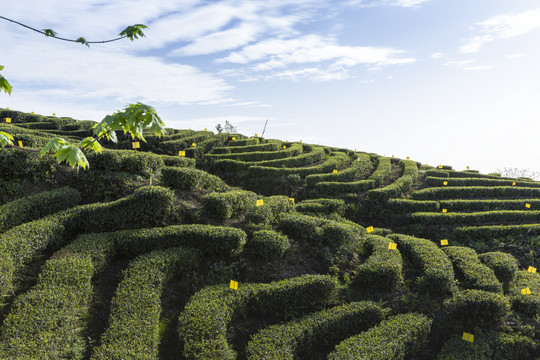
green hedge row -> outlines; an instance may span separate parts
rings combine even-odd
[[[403,263],[400,251],[388,250],[389,240],[381,236],[373,235],[368,235],[363,241],[364,250],[369,256],[366,261],[359,266],[356,270],[356,274],[351,285],[355,288],[361,291],[381,293],[397,291],[404,283],[402,272]]]
[[[211,360],[236,359],[236,352],[232,349],[227,340],[227,332],[233,325],[233,319],[237,316],[264,316],[272,315],[281,318],[292,311],[299,315],[308,312],[320,309],[330,302],[335,300],[339,286],[337,280],[329,276],[317,275],[305,275],[300,277],[288,279],[267,284],[246,284],[240,283],[237,290],[232,290],[226,285],[211,286],[204,288],[191,297],[179,318],[179,336],[184,345],[184,358],[189,359],[200,359]]]
[[[445,178],[449,178],[449,171],[440,170],[436,169],[430,169],[425,171],[425,175],[426,177]]]
[[[466,213],[456,213],[452,212],[444,213],[421,213],[423,212],[409,214],[410,221],[418,224],[429,225],[476,225],[488,223],[507,223],[509,222],[536,223],[540,222],[540,210],[504,211],[493,211]]]
[[[312,151],[295,156],[288,157],[280,159],[270,160],[264,161],[260,161],[253,165],[266,167],[289,168],[294,168],[312,165],[314,163],[318,161],[323,160],[326,156],[324,149],[320,147],[315,147]],[[346,158],[346,155],[339,153],[332,153],[337,157],[344,159]],[[299,145],[301,148],[301,144],[297,144],[290,147],[290,149],[294,149],[294,147]]]
[[[403,172],[402,176],[395,181],[391,184],[385,187],[378,189],[373,189],[368,192],[368,199],[373,202],[385,202],[392,198],[397,197],[408,191],[416,180],[418,176],[418,170],[417,163],[413,161],[407,160],[401,160],[400,165],[402,166]]]
[[[297,144],[285,149],[280,149],[278,144],[271,143],[262,145],[272,145],[272,149],[265,151],[251,151],[236,153],[214,154],[207,154],[206,157],[217,160],[226,159],[248,162],[257,162],[261,163],[260,165],[266,164],[269,161],[275,161],[286,158],[295,157],[301,154],[303,150],[301,144]],[[256,146],[262,146],[261,144]]]
[[[247,171],[252,165],[252,164],[246,162],[235,160],[223,159],[221,160],[210,160],[211,167],[216,171],[224,173],[239,173]]]
[[[228,192],[218,193],[214,192],[204,196],[202,199],[203,207],[203,211],[207,217],[220,221],[224,221],[232,218],[236,218],[244,215],[249,211],[256,207],[256,202],[260,197],[253,192],[242,190],[233,190]]]
[[[128,359],[158,359],[159,332],[161,307],[161,295],[166,284],[173,278],[194,267],[197,261],[195,254],[191,251],[180,248],[173,248],[143,255],[131,262],[128,267],[123,273],[123,278],[120,282],[112,299],[109,319],[107,328],[101,336],[100,345],[93,350],[91,360]]]
[[[185,137],[175,140],[169,140],[161,141],[158,146],[158,151],[166,154],[173,155],[177,155],[179,151],[184,150],[191,148],[193,143],[196,143],[199,147],[199,143],[204,141],[213,136],[213,133],[208,131],[200,131],[202,132],[197,132],[193,135]]]
[[[298,241],[313,245],[322,245],[334,247],[353,242],[359,239],[362,235],[366,233],[365,229],[357,224],[349,221],[338,221],[304,215],[300,214],[290,213],[282,216],[278,224],[278,228],[287,235]]]
[[[141,152],[130,150],[105,150],[99,154],[94,152],[86,154],[88,160],[92,169],[112,171],[120,171],[140,175],[147,178],[156,173],[165,165],[162,156],[147,152]]]
[[[506,179],[499,179],[477,178],[456,178],[442,179],[428,176],[425,180],[426,185],[438,187],[445,186],[463,187],[476,186],[510,186],[525,187],[540,188],[540,182],[522,181],[518,180]],[[447,181],[447,185],[442,184]],[[515,183],[517,185],[512,185]]]
[[[350,338],[340,343],[328,357],[329,360],[347,360],[352,359],[375,360],[385,360],[389,359],[396,360],[410,359],[427,341],[427,337],[430,331],[432,321],[424,315],[413,313],[397,315],[383,321],[378,325],[368,330]]]
[[[91,297],[91,281],[94,271],[91,261],[87,258],[65,258],[46,261],[42,272],[38,277],[36,286],[16,299],[0,330],[0,359],[82,359],[85,349],[85,339],[79,331],[83,324],[82,315],[86,313]]]
[[[342,194],[357,193],[371,189],[376,186],[376,182],[373,180],[359,180],[352,182],[322,182],[315,184],[314,188],[317,195],[322,196],[336,196]]]
[[[431,200],[454,199],[483,198],[505,198],[512,197],[516,198],[521,197],[540,197],[540,189],[536,188],[519,187],[511,186],[496,186],[490,187],[473,186],[469,187],[441,187],[421,189],[412,193],[412,199],[417,200]]]
[[[290,168],[284,168],[261,166],[252,166],[248,168],[248,175],[252,177],[259,178],[277,177],[286,176],[293,174],[296,174],[302,177],[306,177],[307,175],[332,171],[341,166],[344,162],[347,156],[329,156],[324,162],[317,165],[304,167]]]
[[[252,336],[246,348],[246,358],[250,360],[283,359],[296,359],[300,358],[311,359],[317,354],[323,353],[337,343],[361,331],[366,330],[380,322],[385,317],[385,311],[373,302],[364,301],[337,306],[330,309],[308,315],[283,324],[273,325],[263,329]]]
[[[391,163],[391,158],[382,157],[378,157],[378,163],[376,168],[372,174],[370,176],[368,180],[372,180],[375,182],[375,186],[379,186],[383,181],[390,173],[392,168]]]
[[[80,206],[51,215],[44,218],[20,225],[0,234],[0,253],[2,253],[0,268],[4,269],[0,291],[1,296],[6,295],[11,289],[13,285],[13,272],[21,269],[48,248],[57,248],[70,238],[79,233],[98,231],[110,231],[140,227],[162,225],[172,210],[174,194],[171,190],[159,187],[145,187],[139,189],[132,195],[110,203],[99,203]]]
[[[32,221],[43,217],[75,206],[81,201],[81,196],[78,191],[69,187],[63,187],[50,191],[42,192],[12,201],[0,206],[0,233],[18,225]]]
[[[290,247],[290,243],[287,236],[273,230],[260,230],[254,232],[250,240],[248,241],[247,246],[254,257],[260,259],[267,261],[271,261],[282,256]]]
[[[492,269],[495,275],[500,282],[508,289],[509,284],[515,280],[518,270],[518,265],[517,261],[514,256],[510,254],[501,252],[489,252],[478,255],[480,261],[485,265]]]
[[[175,156],[165,155],[161,155],[162,158],[165,166],[180,167],[189,167],[194,168],[196,164],[196,163],[195,159],[185,157]]]
[[[495,329],[501,326],[510,312],[510,303],[508,299],[501,294],[479,290],[470,289],[468,290],[458,291],[454,293],[452,298],[445,300],[443,304],[443,310],[447,327],[451,329],[456,329],[457,333],[465,332],[472,333],[474,328],[477,327],[488,329]]]
[[[193,158],[200,158],[214,148],[223,146],[227,142],[228,134],[220,133],[222,134],[217,134],[210,137],[205,140],[196,143],[196,147],[191,146],[185,149],[185,153],[186,157]]]
[[[494,271],[489,267],[481,263],[475,250],[467,247],[449,246],[442,247],[442,249],[449,258],[454,266],[456,278],[459,279],[461,286],[468,289],[477,289],[502,294],[503,290],[502,286],[495,275]]]
[[[387,237],[397,242],[397,247],[403,256],[409,259],[415,268],[418,274],[416,281],[419,290],[433,294],[442,294],[451,293],[453,286],[454,276],[452,264],[443,251],[435,244],[429,240],[398,234],[391,234]]]
[[[336,173],[322,174],[314,174],[306,176],[306,183],[308,187],[312,187],[321,182],[350,182],[364,175],[367,170],[368,172],[371,166],[371,161],[369,155],[363,154],[358,154],[352,162],[349,167]]]
[[[161,170],[161,179],[162,185],[176,190],[189,191],[205,191],[224,192],[230,190],[229,186],[219,177],[208,173],[204,171],[193,168],[179,167],[163,167]]]
[[[475,211],[485,211],[508,210],[521,210],[525,209],[525,204],[530,203],[532,208],[540,208],[540,199],[529,199],[509,200],[503,199],[501,200],[442,200],[439,202],[440,206],[437,211],[441,208],[445,208],[449,211],[460,211],[464,212]]]
[[[247,146],[235,146],[221,147],[217,147],[213,149],[213,154],[225,154],[238,153],[257,152],[261,152],[276,151],[281,150],[282,146],[281,142],[271,142],[267,143],[259,144]]]
[[[517,334],[489,331],[474,332],[474,339],[473,343],[462,340],[462,335],[456,335],[446,342],[444,346],[437,356],[437,360],[462,360],[466,359],[483,360],[514,360],[535,359],[540,356],[540,348],[537,342],[529,337]]]
[[[439,202],[427,200],[428,201],[422,201],[407,199],[390,199],[387,203],[388,208],[394,212],[394,213],[401,214],[420,212],[436,212],[440,211],[440,207]]]
[[[294,206],[287,196],[279,195],[274,195],[276,196],[262,197],[263,202],[263,206],[257,206],[246,213],[245,217],[246,221],[256,224],[274,224],[279,216],[281,214],[286,213],[294,209]]]
[[[320,199],[312,199],[304,200],[296,204],[295,210],[299,212],[307,215],[314,214],[336,214],[342,217],[345,213],[347,206],[344,200],[340,199],[332,199],[322,198]]]
[[[518,271],[515,281],[510,289],[509,296],[511,300],[513,310],[526,314],[529,316],[538,316],[540,313],[540,274],[536,273],[531,273],[525,270],[523,271]],[[529,287],[531,294],[523,294],[522,290]]]
[[[480,226],[456,227],[453,231],[453,236],[463,241],[477,241],[497,239],[528,237],[540,235],[540,224],[522,224],[520,225],[496,225]]]
[[[233,140],[229,141],[229,145],[235,147],[255,145],[260,143],[260,138],[256,137],[244,139],[238,139],[238,134],[237,136],[237,140]]]
[[[0,148],[0,179],[7,181],[20,181],[20,179],[26,179],[38,182],[46,180],[51,180],[47,178],[55,173],[57,166],[56,161],[50,157],[46,157],[40,158],[39,153],[21,151],[14,149],[8,149]]]

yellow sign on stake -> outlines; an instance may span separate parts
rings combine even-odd
[[[446,246],[448,245],[448,241],[447,239],[443,239],[440,241],[441,245],[442,246]]]
[[[528,271],[528,272],[532,273],[536,273],[537,269],[535,267],[531,266],[529,266]]]
[[[528,203],[526,203],[525,206],[527,208],[531,208],[531,205]]]
[[[392,158],[394,158],[394,155],[392,155]]]
[[[397,248],[397,244],[395,243],[390,242],[388,246],[388,249],[392,250],[396,250]]]
[[[521,289],[521,293],[524,295],[530,295],[531,293],[531,291],[529,287],[525,287],[527,288]]]
[[[475,335],[471,334],[464,332],[462,338],[462,340],[467,341],[472,343],[474,340],[474,336]]]
[[[238,282],[233,280],[230,280],[230,288],[234,290],[238,290]]]
[[[368,227],[367,226],[366,230],[369,234],[370,233],[374,232],[374,227],[372,226]]]
[[[471,168],[468,166],[465,168],[468,170]]]
[[[256,201],[256,206],[262,206],[264,205],[264,201],[263,199],[259,199],[257,200]]]
[[[207,131],[207,128],[204,128],[204,131]]]
[[[232,140],[235,141],[236,141],[236,137],[232,137]]]
[[[446,182],[445,180],[443,183],[443,186],[447,186],[448,184],[447,180]]]
[[[192,147],[196,147],[198,145],[196,143],[192,143]]]
[[[442,213],[447,213],[447,209],[442,209]]]
[[[335,168],[333,171],[334,174],[337,174],[338,172],[337,168],[336,170]]]
[[[11,123],[11,118],[7,118],[9,117],[5,118],[6,123]]]
[[[18,141],[18,145],[19,147],[23,147],[23,145],[22,141]]]
[[[295,203],[295,199],[293,198],[289,198],[289,200],[293,205]]]
[[[184,157],[185,157],[185,151],[179,151],[179,156]]]
[[[32,116],[34,113],[35,112],[31,112]]]
[[[512,186],[516,186],[516,182],[514,182],[513,181]]]
[[[443,169],[443,165],[439,165],[438,167],[439,169]]]
[[[258,137],[258,134],[255,134],[254,137]]]
[[[133,142],[132,145],[133,149],[137,149],[140,148],[140,143],[138,142]]]
[[[408,156],[405,158],[408,160],[410,160],[410,157]]]
[[[286,149],[286,145],[283,145],[283,149]]]

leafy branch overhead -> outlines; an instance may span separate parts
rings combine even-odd
[[[12,87],[6,79],[1,75],[0,76],[0,92],[3,91],[11,95],[12,89]],[[4,70],[4,66],[0,65],[0,70]]]
[[[78,37],[77,39],[73,39],[65,38],[57,36],[57,32],[56,32],[51,29],[44,29],[40,30],[36,28],[32,27],[11,19],[1,16],[0,15],[0,19],[1,19],[17,24],[28,29],[42,34],[47,37],[51,37],[60,40],[78,43],[80,43],[89,47],[89,44],[102,43],[106,43],[120,40],[126,38],[130,39],[132,41],[139,38],[146,37],[141,29],[144,29],[148,27],[142,24],[137,24],[128,26],[123,30],[119,33],[119,37],[107,40],[93,41],[88,41],[83,37]]]

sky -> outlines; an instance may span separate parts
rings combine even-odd
[[[539,171],[540,97],[540,5],[537,0],[263,0],[224,0],[220,1],[176,0],[147,1],[139,0],[81,0],[75,1],[45,0],[1,1],[0,15],[39,29],[52,29],[61,37],[76,39],[82,35],[89,41],[112,39],[128,25],[146,24],[145,38],[86,46],[53,39],[0,19],[0,64],[6,67],[1,73],[13,86],[12,95],[0,93],[0,106],[22,111],[100,121],[103,117],[132,103],[140,102],[153,106],[169,128],[214,129],[227,120],[245,135],[261,134],[268,118],[265,137],[340,147],[411,159],[434,166],[445,164],[461,170],[468,166],[486,174],[506,167]]]

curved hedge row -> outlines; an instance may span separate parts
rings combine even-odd
[[[361,176],[371,167],[371,163],[370,156],[365,154],[358,154],[352,162],[349,167],[336,173],[322,174],[314,174],[306,176],[306,183],[308,187],[312,187],[321,182],[350,182]]]
[[[490,187],[473,186],[469,187],[442,187],[421,189],[412,193],[411,195],[413,200],[430,200],[455,199],[478,198],[494,198],[501,197],[505,198],[512,197],[518,198],[519,197],[540,197],[540,189],[536,188],[519,187],[511,186],[496,186]]]
[[[338,199],[330,199],[322,198],[320,199],[312,199],[304,200],[300,202],[295,205],[295,210],[299,212],[307,215],[316,213],[317,214],[323,214],[327,215],[332,214],[336,214],[340,216],[344,216],[346,209],[346,205],[344,200]]]
[[[213,136],[213,133],[208,131],[203,131],[201,132],[197,132],[193,135],[185,137],[175,140],[169,140],[161,141],[158,146],[158,150],[163,153],[171,155],[177,155],[179,151],[184,150],[191,148],[193,143],[197,144],[208,139]]]
[[[123,279],[119,284],[112,300],[109,320],[107,328],[101,337],[99,346],[95,348],[91,357],[92,360],[125,359],[157,359],[159,342],[160,338],[159,333],[161,306],[160,298],[164,287],[168,281],[193,267],[196,262],[196,257],[193,252],[179,248],[157,251],[143,255],[134,260],[123,273]]]
[[[44,218],[20,225],[0,234],[0,253],[2,253],[0,268],[4,269],[2,288],[0,288],[0,295],[4,296],[11,290],[14,272],[21,269],[47,248],[55,248],[61,245],[68,239],[81,232],[108,231],[149,226],[161,225],[172,210],[174,194],[169,189],[157,187],[145,187],[139,189],[132,195],[110,203],[101,203],[79,206]]]
[[[429,200],[423,201],[407,199],[389,199],[387,203],[388,208],[394,212],[398,214],[402,214],[418,212],[436,212],[440,211],[440,203],[437,201]]]
[[[383,320],[385,311],[373,302],[364,301],[337,306],[330,309],[308,315],[284,324],[274,325],[263,329],[253,335],[246,348],[246,358],[250,360],[283,359],[314,358],[313,354],[319,354],[344,339],[360,331],[368,329]]]
[[[330,156],[322,163],[317,165],[304,167],[293,167],[283,168],[263,166],[256,165],[248,167],[248,172],[249,176],[258,178],[265,177],[276,177],[285,176],[293,174],[296,174],[302,177],[313,174],[332,171],[341,166],[344,162],[347,156],[342,153],[333,153],[336,154],[343,154],[341,155]],[[293,157],[288,159],[294,159]]]
[[[42,192],[12,201],[0,206],[0,233],[18,225],[38,219],[43,217],[75,206],[81,201],[81,194],[76,190],[69,187],[63,187],[50,191]]]
[[[374,235],[368,235],[364,240],[364,249],[370,254],[366,261],[356,269],[356,274],[351,285],[361,291],[366,291],[379,293],[384,292],[392,292],[400,288],[404,281],[402,273],[403,264],[401,255],[399,251],[388,250],[389,241],[385,237]]]
[[[312,151],[295,156],[288,157],[280,159],[270,160],[264,161],[260,161],[253,165],[266,167],[293,168],[307,166],[311,165],[316,162],[324,159],[326,155],[324,149],[320,147],[315,147]],[[346,155],[339,153],[334,153],[336,157],[346,158]],[[302,148],[302,144],[296,144],[288,148],[292,150],[296,146]],[[288,150],[282,150],[285,152]]]
[[[407,160],[401,160],[400,163],[403,169],[403,175],[391,184],[383,188],[370,190],[368,193],[368,200],[375,202],[385,202],[392,198],[397,197],[404,193],[408,191],[416,180],[418,176],[418,170],[417,163],[413,161]]]
[[[518,270],[518,265],[517,261],[513,255],[501,252],[489,252],[478,255],[479,260],[485,265],[492,269],[495,275],[500,282],[508,289],[509,284],[515,280]]]
[[[462,213],[449,212],[447,213],[421,213],[423,212],[409,214],[409,217],[411,221],[418,224],[429,225],[475,225],[485,223],[498,223],[519,222],[540,223],[540,210],[530,211],[532,210],[514,211],[505,211],[490,211],[484,212]],[[525,204],[523,204],[523,208],[525,208]]]
[[[94,152],[86,154],[88,160],[92,169],[112,171],[120,171],[140,175],[147,178],[156,173],[165,165],[162,156],[147,152],[139,152],[131,150],[105,150],[99,154]]]
[[[189,191],[200,191],[204,190],[207,191],[224,192],[230,190],[229,186],[219,177],[198,169],[181,167],[163,167],[161,170],[161,177],[162,185],[178,190]]]
[[[241,314],[262,316],[269,314],[283,316],[291,311],[299,314],[320,309],[330,301],[334,301],[339,286],[337,280],[329,276],[317,275],[307,275],[299,277],[266,284],[240,284],[238,290],[233,290],[225,285],[210,286],[199,291],[188,301],[179,319],[179,335],[184,344],[184,358],[189,359],[236,359],[236,353],[229,345],[227,339],[227,331],[232,325],[232,320],[235,315]]]
[[[276,151],[281,149],[282,145],[281,140],[276,142],[271,142],[253,145],[245,146],[237,146],[217,147],[212,150],[212,154],[207,155],[221,154],[242,153],[252,152],[271,151]]]
[[[514,284],[510,289],[509,296],[511,300],[513,309],[530,316],[538,316],[540,313],[540,274],[536,273],[532,273],[525,271],[518,271]],[[531,293],[529,294],[522,294],[522,289],[529,288]]]
[[[203,209],[204,213],[209,217],[221,221],[223,221],[241,216],[245,214],[256,207],[256,202],[259,198],[259,196],[253,192],[242,190],[233,190],[228,192],[218,193],[211,193],[202,197]]]
[[[449,246],[444,246],[442,249],[449,258],[454,266],[456,276],[460,281],[460,285],[469,289],[476,289],[498,293],[502,293],[503,291],[502,286],[495,275],[494,271],[489,267],[481,263],[475,250],[467,247]]]
[[[279,216],[281,214],[289,212],[293,210],[294,206],[287,196],[279,195],[274,195],[276,196],[262,197],[263,202],[263,206],[257,206],[246,213],[245,220],[252,223],[259,224],[263,223],[266,224],[274,224]]]
[[[290,243],[287,236],[273,230],[261,230],[259,231],[255,231],[252,236],[247,245],[252,253],[255,257],[263,260],[270,261],[280,257],[290,248]]]
[[[391,159],[386,157],[378,157],[378,163],[376,168],[369,178],[369,180],[373,180],[375,182],[375,186],[379,186],[388,175],[390,174],[391,170]]]
[[[280,149],[279,144],[273,143],[256,145],[258,147],[265,145],[265,149],[268,148],[268,150],[260,151],[252,151],[246,150],[246,152],[239,152],[220,154],[207,154],[206,157],[216,160],[227,159],[248,162],[258,162],[265,163],[269,161],[282,159],[300,155],[302,153],[303,149],[301,144],[296,144],[286,149]]]
[[[416,280],[416,284],[421,292],[428,292],[432,294],[442,294],[451,293],[453,286],[454,276],[452,264],[444,252],[429,240],[398,234],[391,234],[387,237],[397,242],[399,251],[411,261],[419,275]]]
[[[439,187],[442,186],[468,187],[471,186],[510,186],[525,187],[540,188],[540,182],[522,181],[518,180],[506,179],[498,179],[476,178],[456,178],[442,179],[428,176],[425,180],[426,185]],[[442,184],[446,181],[447,185]]]
[[[242,146],[246,146],[255,145],[260,143],[260,138],[256,137],[252,137],[254,138],[241,139],[237,140],[233,140],[229,141],[229,145],[234,146],[238,146],[238,147]]]
[[[328,357],[329,360],[347,360],[352,359],[375,360],[402,360],[411,357],[426,341],[431,328],[431,320],[424,315],[413,313],[397,315],[383,321],[378,325],[366,331],[348,339],[340,343],[332,353]]]
[[[458,227],[453,230],[453,236],[465,241],[498,239],[512,237],[527,237],[540,235],[540,224],[523,224],[519,225],[494,225],[482,226]]]

